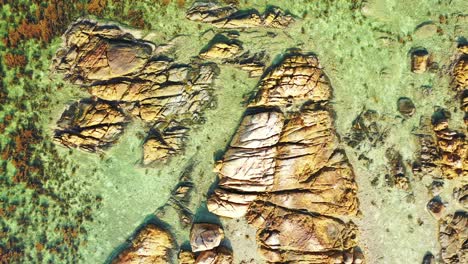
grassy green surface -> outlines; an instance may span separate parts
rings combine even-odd
[[[286,0],[269,1],[240,0],[240,8],[255,8],[262,11],[269,5],[276,5],[296,16],[298,21],[286,30],[256,29],[239,31],[245,50],[257,51],[266,50],[272,61],[291,47],[317,54],[334,88],[333,106],[336,112],[336,127],[341,136],[349,131],[352,121],[363,108],[372,109],[387,117],[385,125],[390,129],[388,140],[365,154],[375,161],[367,168],[357,160],[358,153],[351,149],[346,148],[357,173],[363,216],[359,222],[362,232],[362,244],[371,263],[419,263],[425,251],[437,251],[436,223],[423,208],[428,199],[424,185],[428,182],[414,182],[414,202],[407,202],[408,193],[390,189],[381,184],[374,188],[369,182],[377,176],[382,183],[386,168],[385,149],[392,146],[398,149],[406,160],[412,159],[417,146],[412,131],[418,124],[420,116],[432,114],[435,106],[447,107],[450,111],[459,106],[450,90],[449,68],[458,40],[467,36],[466,1],[422,1],[374,0],[357,4],[352,1]],[[8,101],[1,106],[0,121],[9,113],[13,113],[13,119],[1,139],[2,149],[10,141],[8,134],[33,121],[43,138],[34,152],[45,165],[44,179],[50,194],[35,195],[36,191],[11,181],[16,170],[9,160],[2,161],[3,171],[0,197],[4,212],[14,204],[17,209],[0,221],[3,232],[1,239],[2,247],[14,236],[25,253],[24,263],[103,263],[115,248],[121,245],[145,219],[166,202],[182,171],[191,162],[196,162],[192,174],[195,185],[190,208],[194,212],[202,212],[195,217],[204,218],[203,204],[208,190],[217,177],[212,171],[215,154],[225,148],[236,129],[245,107],[242,103],[256,87],[257,79],[248,79],[246,73],[229,66],[223,66],[215,88],[217,107],[205,112],[206,122],[192,130],[186,151],[167,164],[145,168],[140,165],[143,129],[137,124],[130,126],[121,140],[113,148],[101,155],[66,149],[51,143],[51,137],[55,123],[66,105],[88,95],[77,87],[66,83],[49,71],[52,57],[62,40],[57,37],[46,47],[31,39],[24,47],[29,62],[25,70],[31,74],[30,81],[18,76],[18,70],[3,68],[3,82],[8,92]],[[186,20],[184,10],[190,6],[188,0],[184,9],[174,2],[164,7],[149,0],[139,1],[123,1],[125,10],[141,10],[148,29],[131,32],[153,42],[179,62],[189,62],[221,30]],[[440,70],[418,75],[410,72],[409,50],[420,46],[425,47],[439,65]],[[241,243],[245,226],[225,221],[236,257],[236,263],[243,259],[256,258],[251,244]],[[411,97],[417,106],[416,114],[406,121],[397,115],[396,103],[401,96]],[[179,227],[176,214],[170,213],[160,219],[172,227],[172,231],[181,245],[188,239],[188,230]],[[60,229],[67,226],[79,226],[81,230],[70,245],[65,244]],[[103,21],[119,21],[125,25],[127,21],[113,15],[118,4],[109,4],[104,14]],[[432,20],[441,32],[415,33],[416,26]],[[45,248],[63,248],[56,254],[52,249],[40,254],[37,244],[45,238]],[[454,128],[462,125],[461,113],[452,112]],[[49,205],[45,212],[37,208],[42,203]],[[0,21],[0,31],[4,32],[9,27]],[[4,16],[10,11],[6,5],[1,7]],[[447,16],[446,22],[440,23],[440,16]],[[21,218],[29,218],[24,228]],[[267,31],[275,32],[276,37],[271,38]],[[415,223],[420,219],[425,223],[420,226]],[[427,95],[425,88],[433,91]],[[370,202],[377,202],[377,207]]]

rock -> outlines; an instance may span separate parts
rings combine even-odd
[[[192,7],[188,10],[186,14],[186,18],[193,21],[206,22],[212,22],[224,19],[229,16],[238,11],[237,8],[231,5],[225,6],[220,6],[215,3],[211,2],[195,2]]]
[[[456,64],[453,69],[453,74],[454,78],[457,88],[457,90],[461,92],[462,91],[468,88],[468,55],[465,54],[461,56]]]
[[[252,204],[247,217],[248,222],[258,228],[257,240],[261,247],[266,249],[278,251],[287,251],[319,253],[329,251],[340,251],[352,248],[356,245],[356,228],[354,224],[350,223],[345,223],[336,219],[323,216],[314,216],[304,213],[300,213],[283,209],[260,202],[256,202]],[[283,259],[269,258],[269,254],[263,254],[267,261],[276,262],[286,262],[290,259]],[[326,231],[333,230],[333,232]]]
[[[157,161],[164,161],[181,152],[190,126],[201,121],[202,112],[209,107],[213,99],[213,83],[218,70],[215,64],[209,63],[186,65],[175,62],[168,58],[153,57],[154,44],[135,38],[129,33],[116,26],[100,24],[89,20],[78,20],[63,34],[64,46],[58,51],[54,60],[54,70],[65,74],[65,78],[86,88],[92,96],[103,102],[111,101],[113,111],[128,114],[143,121],[150,134],[144,144],[143,163],[147,165]],[[100,124],[96,127],[71,129],[59,129],[56,138],[63,144],[70,147],[78,147],[92,151],[105,148],[114,143],[123,130],[123,124]],[[178,125],[160,125],[174,123]]]
[[[221,246],[214,249],[206,251],[201,252],[199,256],[197,258],[195,263],[198,264],[231,264],[233,263],[233,259],[232,252],[228,249],[225,247]]]
[[[194,253],[193,253],[189,251],[180,251],[178,257],[178,263],[181,264],[194,264],[195,262],[195,257]]]
[[[180,126],[176,124],[171,124],[164,128],[159,127],[158,131],[154,131],[152,135],[150,135],[143,145],[143,164],[148,165],[154,162],[159,161],[165,162],[171,157],[182,151],[189,129],[186,127]]]
[[[199,56],[204,59],[224,59],[231,58],[235,56],[241,52],[243,48],[242,47],[239,43],[233,42],[218,42],[210,45],[208,48],[201,52]]]
[[[131,35],[112,25],[103,25],[87,20],[79,20],[70,26],[64,35],[65,46],[57,52],[56,58],[54,59],[55,69],[66,74],[66,78],[74,82],[82,82],[88,84],[96,80],[107,80],[136,72],[142,69],[151,55],[152,51],[152,46],[148,43],[136,39]]]
[[[285,57],[283,61],[266,74],[264,78],[260,81],[260,89],[255,99],[250,105],[250,107],[259,106],[285,106],[294,102],[294,104],[302,104],[308,100],[313,102],[326,101],[331,98],[331,87],[328,79],[320,67],[317,58],[313,55],[297,55],[293,54]]]
[[[468,263],[468,252],[466,249],[466,242],[468,238],[468,216],[467,212],[463,212],[459,211],[452,215],[448,216],[440,223],[439,232],[439,240],[441,248],[441,255],[443,262],[448,264],[463,263]]]
[[[411,55],[411,71],[415,73],[422,73],[426,72],[429,62],[429,54],[427,50],[425,49],[418,49],[414,51],[413,51]]]
[[[368,146],[375,146],[382,143],[387,136],[388,132],[388,128],[383,127],[382,125],[385,121],[384,117],[377,112],[373,110],[368,109],[364,110],[353,120],[352,125],[350,132],[345,135],[344,139],[347,144],[352,147],[358,149]]]
[[[441,198],[437,196],[436,196],[428,202],[427,206],[426,206],[428,210],[434,218],[439,219],[441,218],[445,210],[445,206],[441,200]]]
[[[114,105],[100,100],[85,99],[70,105],[63,113],[57,124],[58,128],[55,131],[54,140],[67,147],[79,148],[88,151],[92,152],[105,149],[115,143],[122,134],[125,126],[130,121],[123,112]]]
[[[122,251],[112,262],[112,264],[138,264],[167,263],[167,264],[171,263],[171,252],[174,247],[174,241],[170,233],[153,224],[148,224],[132,239],[130,247]]]
[[[434,255],[432,253],[428,252],[429,253],[426,253],[423,259],[422,264],[436,264]]]
[[[429,22],[425,22],[417,26],[414,32],[414,35],[419,38],[428,38],[436,34],[438,29],[438,27],[431,21],[427,21]]]
[[[261,16],[257,10],[238,10],[232,6],[220,6],[214,3],[209,3],[197,2],[186,12],[186,18],[193,21],[208,23],[220,28],[252,28],[257,27],[280,28],[285,28],[295,21],[291,15],[284,13],[279,7],[271,7]]]
[[[264,51],[251,54],[248,50],[241,55],[229,60],[226,60],[226,62],[234,65],[242,70],[249,72],[249,77],[253,78],[255,77],[259,77],[262,75],[265,68],[265,64],[268,59],[268,57]]]
[[[403,97],[398,99],[397,106],[398,111],[404,116],[406,117],[410,117],[414,114],[416,109],[414,104],[412,100],[411,99],[406,97]]]
[[[190,242],[193,252],[197,252],[209,250],[219,246],[221,242],[224,237],[224,233],[222,229],[219,225],[207,223],[197,223],[192,225],[190,237]]]
[[[468,184],[464,184],[462,187],[458,187],[454,188],[453,193],[453,198],[461,205],[466,209],[468,209]]]
[[[353,170],[344,151],[339,148],[339,140],[334,128],[333,112],[327,102],[331,95],[331,88],[315,56],[294,53],[286,55],[283,61],[271,68],[260,82],[257,97],[250,103],[239,127],[222,159],[218,163],[215,170],[219,178],[218,187],[207,202],[208,210],[218,215],[229,217],[246,217],[249,223],[258,229],[257,238],[260,252],[268,263],[342,263],[347,255],[347,261],[359,263],[363,261],[363,256],[353,252],[353,248],[357,245],[356,225],[339,220],[339,217],[358,215],[357,186],[355,182]]]

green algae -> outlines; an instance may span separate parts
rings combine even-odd
[[[339,134],[344,135],[350,130],[352,120],[364,109],[372,109],[391,118],[389,136],[380,147],[368,150],[365,154],[374,160],[368,168],[358,160],[359,153],[349,147],[345,147],[356,171],[360,194],[362,219],[358,221],[362,235],[361,241],[371,263],[419,263],[427,250],[437,252],[436,223],[424,209],[429,198],[425,186],[428,180],[413,183],[414,202],[407,202],[408,193],[388,188],[381,184],[375,187],[370,183],[377,176],[382,183],[386,169],[385,149],[391,147],[400,151],[406,161],[413,159],[418,145],[412,132],[419,124],[420,116],[431,116],[435,106],[452,109],[459,106],[450,90],[449,67],[459,38],[467,35],[466,26],[456,18],[466,9],[465,1],[407,1],[387,0],[363,2],[357,1],[250,1],[239,1],[241,8],[255,8],[262,12],[270,5],[278,6],[294,15],[298,21],[286,30],[262,29],[240,30],[240,39],[245,49],[253,52],[267,50],[272,64],[291,47],[316,53],[334,88],[333,106],[336,113],[336,126]],[[216,108],[205,111],[205,122],[191,131],[185,152],[167,163],[148,167],[141,167],[141,155],[143,128],[138,124],[129,125],[121,141],[104,154],[91,154],[52,145],[50,141],[56,121],[67,104],[87,95],[85,91],[49,74],[51,58],[61,41],[58,37],[46,50],[33,41],[28,43],[27,56],[36,63],[28,64],[26,70],[32,72],[35,87],[40,87],[33,95],[23,81],[8,86],[9,97],[18,98],[30,93],[23,106],[11,105],[3,107],[1,118],[8,112],[18,112],[17,108],[24,107],[25,111],[6,129],[13,130],[23,120],[37,115],[45,135],[43,152],[50,163],[49,171],[53,171],[56,157],[46,153],[56,151],[66,164],[61,172],[62,180],[47,183],[55,192],[64,194],[64,200],[74,208],[69,214],[61,215],[61,204],[40,195],[40,203],[48,203],[49,209],[45,216],[37,215],[31,206],[33,193],[21,185],[2,189],[2,199],[10,204],[18,204],[41,231],[21,230],[18,222],[3,223],[11,234],[22,238],[29,257],[22,263],[37,263],[51,261],[55,263],[104,263],[126,239],[167,201],[181,174],[190,162],[195,164],[191,173],[194,189],[189,207],[197,220],[205,218],[206,210],[202,209],[210,187],[216,180],[216,174],[212,172],[215,161],[223,151],[236,129],[245,108],[244,103],[255,90],[258,79],[248,78],[246,73],[227,65],[220,66],[221,72],[215,84]],[[177,62],[189,63],[221,29],[185,20],[185,10],[172,3],[164,8],[150,1],[126,2],[125,9],[135,8],[142,11],[150,29],[132,32],[168,51]],[[52,227],[65,223],[87,207],[94,208],[91,218],[82,225],[88,232],[81,235],[86,241],[75,250],[66,251],[60,261],[52,255],[39,259],[35,244],[38,236],[46,236],[54,246],[60,238]],[[253,246],[243,242],[243,233],[250,232],[250,241],[256,235],[236,221],[222,221],[231,237],[237,263],[244,259],[256,258]],[[409,51],[416,47],[424,47],[431,53],[441,70],[418,75],[410,72]],[[177,212],[168,212],[160,217],[169,226],[179,245],[186,243],[189,229],[179,226]],[[401,97],[410,97],[416,105],[416,114],[408,119],[399,118],[395,103]],[[418,25],[433,20],[442,31],[428,36],[419,36],[413,33]],[[50,111],[35,114],[30,100],[45,100]],[[461,126],[462,113],[452,112],[453,127]],[[9,179],[15,171],[14,166],[7,162],[4,178]],[[4,83],[14,83],[15,72],[7,70]],[[440,15],[448,17],[446,23],[438,23]],[[115,18],[108,16],[104,21],[113,22]],[[7,138],[2,136],[2,146],[6,144]],[[424,222],[421,226],[416,223],[418,219]],[[243,250],[249,250],[249,254],[242,255]],[[425,93],[428,86],[432,93]]]

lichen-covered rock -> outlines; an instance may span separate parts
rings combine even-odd
[[[170,233],[153,224],[148,224],[141,230],[138,233],[132,240],[130,246],[119,254],[112,262],[112,264],[136,264],[171,263],[171,258],[172,250],[174,247],[174,242]]]
[[[232,264],[233,262],[233,255],[231,251],[225,247],[221,246],[214,249],[206,251],[201,252],[197,258],[195,264]]]
[[[192,227],[190,235],[190,243],[193,252],[197,252],[209,250],[219,246],[221,242],[224,237],[224,232],[222,228],[217,224],[203,223],[194,223]]]
[[[468,250],[466,246],[468,239],[468,216],[467,212],[458,212],[451,216],[447,216],[445,220],[440,223],[439,240],[441,248],[441,256],[443,261],[448,264],[463,263],[468,263]]]
[[[238,10],[233,6],[221,6],[215,3],[209,3],[197,2],[187,11],[186,16],[187,19],[200,22],[210,23],[216,27],[223,28],[252,28],[257,27],[280,28],[285,28],[295,21],[291,15],[287,14],[277,7],[272,7],[266,10],[265,13],[261,15],[257,10]]]
[[[118,140],[122,133],[126,124],[130,121],[119,108],[112,104],[99,100],[82,100],[71,105],[65,110],[57,123],[58,127],[55,131],[54,139],[64,146],[78,148],[88,151],[93,151],[102,150],[110,146]]]
[[[422,73],[426,72],[427,69],[429,64],[429,54],[426,49],[418,49],[414,51],[413,51],[411,55],[411,71],[415,73]]]

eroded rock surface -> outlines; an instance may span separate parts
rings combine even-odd
[[[214,248],[219,246],[224,237],[224,233],[222,229],[219,225],[207,223],[196,223],[192,225],[190,237],[190,242],[193,252],[196,252],[210,250]]]
[[[117,256],[112,262],[112,264],[136,264],[171,263],[171,256],[174,245],[173,239],[170,233],[153,224],[149,224],[142,228],[138,233],[131,241],[131,245]]]
[[[463,263],[468,263],[468,251],[467,247],[468,239],[468,216],[467,212],[456,212],[453,216],[449,216],[440,224],[440,228],[439,239],[441,247],[441,256],[443,261],[448,264]]]
[[[333,112],[327,102],[331,97],[331,87],[315,56],[306,54],[293,53],[288,55],[261,79],[258,95],[250,104],[236,133],[233,137],[229,147],[222,160],[217,163],[216,170],[220,179],[218,187],[208,201],[208,209],[219,216],[236,217],[246,216],[248,222],[258,228],[257,237],[261,254],[270,263],[303,263],[342,263],[334,261],[352,261],[347,263],[361,263],[363,259],[362,253],[353,253],[357,243],[357,230],[353,223],[339,220],[339,216],[354,216],[359,213],[354,172],[343,150],[339,149],[339,140],[334,128]]]
[[[110,104],[112,111],[119,113],[118,117],[125,120],[129,117],[140,119],[151,133],[144,145],[143,164],[149,164],[155,161],[163,161],[181,151],[190,126],[200,121],[203,110],[208,107],[213,99],[212,85],[218,71],[215,64],[194,62],[189,65],[181,64],[153,55],[154,45],[135,38],[129,33],[114,25],[106,25],[86,20],[79,20],[70,27],[64,35],[64,47],[57,52],[54,64],[55,71],[65,74],[65,78],[76,84],[81,84],[101,104]],[[66,133],[77,128],[60,126],[64,118],[71,118],[62,116],[57,134],[62,144],[71,147],[79,147],[91,151],[109,146],[114,143],[123,130],[123,126],[110,124],[105,128],[99,124],[94,124],[101,130],[89,131],[92,135],[80,133]],[[82,123],[96,123],[93,114],[80,117]],[[75,104],[72,109],[87,108],[86,104],[80,107]],[[79,101],[78,105],[85,103]],[[85,128],[84,133],[89,132]]]
[[[285,28],[294,22],[294,18],[277,7],[269,7],[262,15],[256,10],[239,10],[235,7],[231,5],[229,6],[221,6],[216,3],[208,2],[196,2],[187,12],[186,16],[189,20],[207,23],[210,23],[216,27],[223,28],[253,28],[257,27],[280,28]]]
[[[198,264],[232,264],[233,262],[233,255],[231,251],[225,247],[221,246],[214,249],[201,252],[197,258],[195,263]]]
[[[57,124],[58,128],[55,132],[54,139],[63,145],[69,147],[79,148],[88,151],[93,151],[102,150],[109,147],[116,142],[123,132],[125,125],[129,122],[129,118],[114,104],[100,100],[90,100],[82,100],[71,105],[64,111]]]

